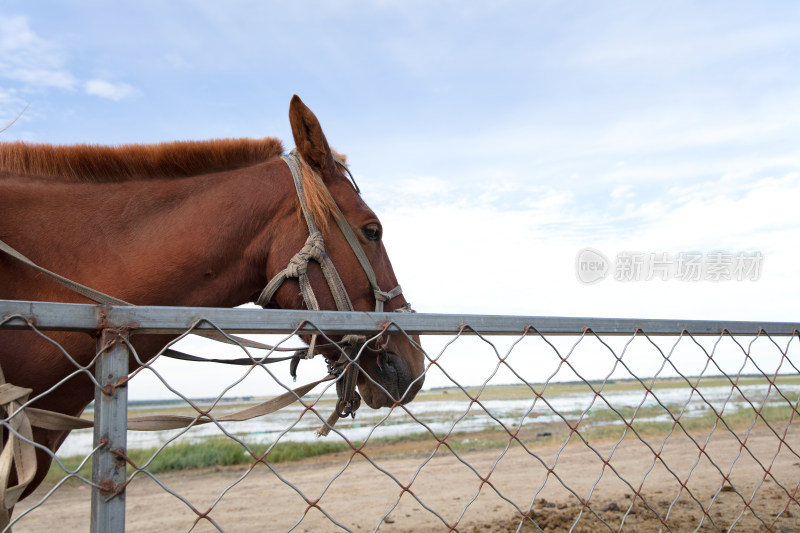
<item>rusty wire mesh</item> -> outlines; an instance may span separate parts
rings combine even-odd
[[[326,420],[335,398],[333,382],[325,383],[290,408],[250,424],[218,422],[215,415],[242,401],[236,389],[250,379],[262,380],[283,391],[293,388],[285,367],[259,364],[264,354],[237,344],[236,349],[254,359],[251,366],[230,370],[204,366],[214,396],[201,402],[182,390],[181,373],[192,363],[163,363],[161,356],[143,364],[128,383],[132,392],[141,381],[157,382],[174,402],[170,407],[199,416],[210,411],[211,425],[158,433],[144,462],[129,458],[137,439],[129,440],[126,522],[131,531],[370,530],[393,531],[588,531],[603,530],[724,531],[733,530],[800,531],[800,434],[797,423],[800,382],[797,334],[775,338],[760,330],[748,336],[697,337],[690,330],[656,338],[641,330],[625,336],[602,336],[585,329],[567,337],[539,333],[534,324],[512,337],[491,337],[467,327],[453,336],[422,338],[426,354],[426,387],[411,404],[373,411],[363,406],[355,419],[340,421],[327,439],[341,446],[331,453],[292,462],[273,460],[279,446],[304,441]],[[98,450],[97,444],[84,445],[77,468],[61,460],[71,449],[69,441],[54,459],[57,480],[46,483],[16,508],[12,523],[15,531],[43,531],[59,524],[88,529],[88,491],[99,486],[80,470]],[[153,472],[152,465],[171,447],[216,436],[236,442],[246,464],[186,472]],[[300,369],[310,379],[320,377],[321,364],[309,363]],[[80,367],[63,348],[60,353],[74,364],[74,374],[91,375],[90,366]],[[28,330],[46,341],[58,344],[29,321]],[[282,347],[293,337],[290,333],[276,343]],[[191,328],[165,348],[191,334]]]

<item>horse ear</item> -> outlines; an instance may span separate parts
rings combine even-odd
[[[333,163],[331,152],[328,144],[318,120],[311,110],[306,106],[298,96],[294,95],[290,103],[289,118],[296,147],[305,162],[311,166],[318,174],[323,175],[323,169],[329,164]]]

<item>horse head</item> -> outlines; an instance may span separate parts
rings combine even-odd
[[[342,159],[331,150],[317,118],[298,96],[291,100],[289,116],[296,149],[286,160],[296,184],[297,211],[301,213],[292,229],[284,232],[277,238],[268,258],[267,277],[271,281],[258,300],[259,304],[286,308],[311,308],[332,310],[385,311],[411,310],[402,294],[382,240],[383,230],[380,220],[363,200]],[[357,387],[368,406],[377,408],[411,401],[423,385],[424,358],[417,336],[386,333],[359,349]],[[332,364],[339,356],[340,348],[325,346],[317,348]],[[298,278],[299,290],[295,282],[281,283],[289,278]]]

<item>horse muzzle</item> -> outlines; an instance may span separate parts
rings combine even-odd
[[[369,407],[376,409],[382,407],[391,407],[397,404],[404,404],[412,401],[423,385],[424,379],[421,366],[416,364],[418,357],[411,358],[391,349],[369,350],[369,357],[364,358],[362,365],[362,372],[359,376],[358,381],[359,389],[364,400]],[[409,343],[408,347],[416,351],[420,351]]]

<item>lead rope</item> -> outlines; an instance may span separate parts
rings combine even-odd
[[[0,239],[0,250],[38,271],[47,275],[60,284],[90,300],[101,304],[119,306],[134,306],[130,303],[114,297],[76,282],[40,266]],[[239,337],[231,335],[230,338],[247,347],[260,349],[273,350],[274,347]],[[220,333],[215,331],[195,331],[194,334],[214,340],[231,344],[230,340]],[[169,353],[182,353],[170,348]]]
[[[316,432],[317,437],[326,437],[338,420],[350,416],[354,419],[357,410],[360,406],[361,398],[356,389],[359,370],[356,361],[365,342],[364,337],[358,337],[351,341],[345,350],[343,350],[337,362],[329,365],[329,374],[338,376],[343,373],[344,375],[337,380],[336,387],[338,397],[335,409],[329,416],[325,423]]]
[[[33,441],[31,422],[23,411],[14,416],[28,399],[31,389],[19,387],[5,382],[4,374],[0,368],[0,403],[8,419],[8,423],[11,429],[7,431],[8,435],[5,443],[0,442],[1,451],[0,456],[0,529],[6,529],[10,522],[10,514],[24,491],[34,478],[37,470],[37,465],[35,448],[23,440]],[[8,486],[12,470],[16,473],[17,484],[13,486]]]

